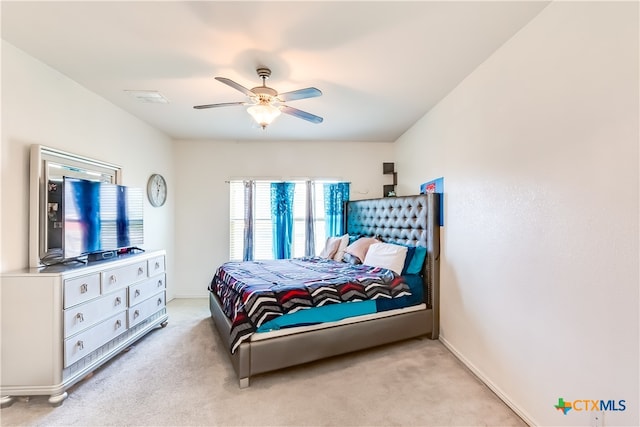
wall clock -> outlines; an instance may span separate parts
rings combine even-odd
[[[147,195],[150,202],[152,206],[157,207],[161,206],[165,203],[167,195],[167,187],[166,182],[163,176],[159,174],[152,174],[149,179],[147,185]]]

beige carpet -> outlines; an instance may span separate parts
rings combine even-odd
[[[115,425],[120,426],[277,426],[321,426],[522,426],[526,424],[474,376],[438,341],[416,339],[253,377],[249,389],[239,389],[235,373],[210,319],[207,299],[180,299],[169,302],[169,323],[166,328],[154,330],[127,352],[120,355],[71,390],[62,407],[50,408],[46,396],[18,398],[14,404],[0,411],[2,425],[81,426]]]

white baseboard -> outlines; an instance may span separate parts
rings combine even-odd
[[[172,299],[208,299],[208,294],[176,294],[178,295],[174,295]]]
[[[439,339],[448,350],[462,363],[482,382],[494,393],[526,423],[530,426],[534,426],[538,425],[528,413],[523,410],[510,400],[510,398],[472,363],[467,359],[450,343],[441,334]]]

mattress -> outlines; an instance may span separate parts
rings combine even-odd
[[[224,312],[231,321],[231,353],[235,351],[242,341],[247,339],[263,325],[281,316],[320,307],[345,303],[368,302],[370,307],[360,306],[356,315],[369,314],[378,311],[377,306],[372,310],[371,302],[407,297],[412,297],[412,292],[409,283],[392,271],[384,268],[342,263],[317,257],[306,257],[293,259],[226,263],[219,267],[208,289],[217,296]]]

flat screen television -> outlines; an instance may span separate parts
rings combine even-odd
[[[144,193],[142,189],[108,183],[68,177],[64,177],[63,186],[62,208],[63,214],[62,238],[63,259],[75,259],[88,255],[134,247],[144,243],[143,221],[144,203]]]

